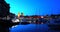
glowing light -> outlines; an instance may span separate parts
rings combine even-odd
[[[19,25],[16,25],[14,26],[11,27],[14,28],[18,26]]]
[[[15,19],[17,20],[12,20],[13,23],[21,22],[18,20],[20,19]]]
[[[18,12],[18,18],[20,18],[20,12]]]
[[[41,18],[44,18],[42,15]]]

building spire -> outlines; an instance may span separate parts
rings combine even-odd
[[[18,12],[18,18],[20,18],[20,12]]]

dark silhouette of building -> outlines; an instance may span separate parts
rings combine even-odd
[[[4,0],[0,0],[0,17],[7,17],[5,16],[9,15],[9,11],[10,7],[9,4],[7,4]]]
[[[8,5],[4,0],[0,0],[0,32],[9,32],[9,27],[13,26],[12,25],[12,23],[11,19],[7,20],[8,19],[1,19],[6,17],[9,15],[10,15],[9,9],[10,9],[9,3]]]

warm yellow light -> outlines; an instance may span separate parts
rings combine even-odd
[[[18,18],[20,18],[20,12],[18,12]]]

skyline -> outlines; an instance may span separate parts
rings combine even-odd
[[[45,15],[49,14],[47,15],[54,14],[60,14],[60,0],[5,0],[6,2],[10,4],[10,12],[16,14],[17,15],[19,11],[20,13],[23,12],[24,14],[25,15]]]

